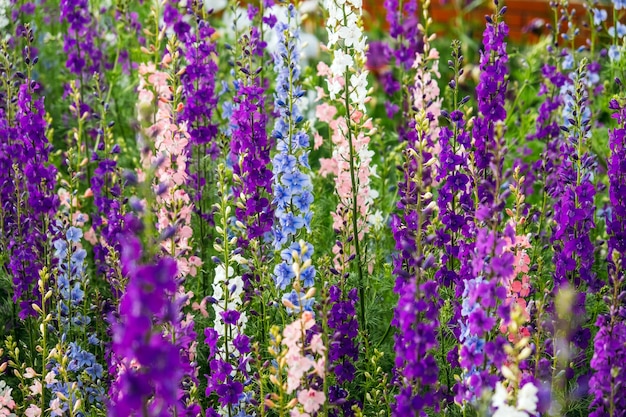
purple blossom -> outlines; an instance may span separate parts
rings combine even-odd
[[[476,89],[478,108],[480,115],[475,119],[472,133],[475,149],[475,162],[483,181],[478,184],[478,195],[480,200],[489,203],[493,200],[493,179],[491,173],[494,169],[503,169],[495,164],[499,162],[494,153],[498,147],[499,138],[496,137],[496,123],[506,120],[505,98],[508,82],[506,78],[508,74],[508,57],[505,39],[508,35],[508,26],[501,19],[499,6],[495,15],[487,20],[486,28],[483,34],[483,45],[484,49],[481,53],[480,64],[480,79]]]
[[[8,254],[7,261],[4,265],[12,278],[14,290],[13,301],[19,304],[19,317],[23,319],[30,315],[35,315],[32,304],[40,304],[41,296],[36,284],[39,277],[39,272],[46,262],[44,257],[45,249],[49,245],[48,236],[54,234],[50,226],[58,205],[58,199],[54,192],[56,181],[56,168],[48,162],[52,148],[46,136],[47,125],[45,117],[44,99],[36,96],[40,87],[38,83],[29,79],[24,79],[12,69],[5,73],[16,86],[11,96],[8,91],[3,92],[5,103],[16,103],[13,112],[0,106],[0,195],[2,215],[0,249]],[[32,30],[22,27],[17,32],[26,40],[25,53],[33,63],[36,58],[36,50],[29,45],[34,37]]]
[[[394,290],[399,296],[392,323],[399,330],[395,337],[394,347],[396,355],[394,371],[394,378],[400,389],[392,406],[392,416],[399,416],[407,414],[416,415],[425,412],[426,408],[437,407],[438,391],[434,385],[438,379],[439,368],[435,359],[435,352],[438,345],[439,309],[441,301],[438,292],[438,283],[428,278],[428,270],[437,264],[431,251],[435,248],[426,242],[426,230],[430,224],[432,213],[425,209],[431,203],[432,195],[428,197],[433,175],[431,168],[423,168],[423,162],[430,160],[432,155],[419,144],[425,142],[429,132],[415,130],[416,140],[407,142],[406,160],[403,167],[404,176],[398,184],[400,199],[397,205],[399,213],[393,215],[391,225],[395,242],[394,273],[396,278]],[[417,177],[421,181],[413,181]]]
[[[357,340],[358,332],[358,323],[356,317],[356,304],[358,300],[358,289],[352,288],[347,295],[336,285],[332,285],[329,289],[329,296],[328,303],[332,306],[328,312],[327,320],[329,329],[332,333],[328,354],[329,368],[336,378],[336,384],[328,388],[330,392],[347,392],[344,388],[345,384],[354,380],[356,371],[355,364],[359,357],[359,352]],[[329,401],[345,410],[350,410],[351,405],[356,403],[353,401],[341,396],[337,398],[330,393]],[[339,415],[336,411],[332,416]]]
[[[591,126],[583,121],[587,98],[587,90],[583,82],[582,75],[583,68],[582,64],[577,73],[575,84],[574,105],[572,111],[579,115],[571,126],[566,128],[567,141],[561,144],[561,153],[566,156],[559,168],[560,179],[563,184],[562,193],[557,200],[555,206],[555,220],[556,226],[551,239],[554,248],[555,278],[555,289],[567,283],[578,285],[582,282],[586,283],[592,291],[597,291],[602,284],[595,278],[595,274],[592,269],[595,258],[590,233],[595,226],[594,218],[595,206],[594,202],[595,188],[592,182],[591,169],[594,165],[593,159],[587,154],[583,153],[583,146]]]
[[[169,316],[168,311],[176,309],[171,298],[176,291],[176,262],[170,258],[164,258],[148,264],[142,264],[142,251],[140,241],[135,236],[127,236],[123,242],[121,259],[123,272],[128,278],[128,283],[119,305],[119,320],[113,324],[113,333],[112,354],[119,360],[116,380],[111,384],[109,410],[110,416],[126,416],[142,413],[146,408],[153,415],[168,415],[172,412],[182,413],[182,405],[178,400],[178,393],[184,371],[178,346],[174,345],[161,329],[160,324],[177,324],[162,319]]]
[[[95,72],[100,72],[103,66],[103,55],[101,50],[97,46],[97,42],[100,37],[96,28],[96,21],[93,20],[91,15],[88,0],[61,0],[59,5],[60,11],[60,21],[68,23],[68,30],[64,40],[64,51],[67,55],[66,67],[73,73],[81,77],[81,82],[83,74],[92,74]]]
[[[590,364],[594,372],[589,382],[589,390],[593,397],[592,405],[594,409],[590,416],[599,417],[608,415],[619,416],[626,416],[626,397],[620,394],[626,383],[626,310],[623,301],[626,266],[626,178],[626,107],[613,98],[608,106],[614,111],[613,118],[617,120],[618,128],[609,129],[609,144],[611,151],[608,163],[609,193],[611,212],[607,220],[609,280],[613,288],[604,299],[609,308],[609,313],[598,316],[595,324],[599,329],[594,339],[594,352]]]
[[[245,77],[238,85],[234,100],[235,106],[232,116],[233,127],[231,140],[230,157],[234,173],[241,178],[241,183],[235,186],[234,194],[237,199],[246,201],[245,207],[237,207],[236,212],[237,219],[247,225],[247,236],[241,240],[245,246],[249,240],[263,237],[271,230],[274,214],[269,196],[272,191],[272,172],[268,167],[272,142],[266,133],[267,117],[265,110],[265,89],[260,83],[260,79],[255,76],[255,69],[242,66],[238,68]],[[258,28],[253,27],[248,35],[242,38],[248,54],[255,54],[257,49],[263,47],[260,43]]]

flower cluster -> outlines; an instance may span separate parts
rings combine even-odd
[[[209,348],[208,362],[212,373],[207,376],[206,396],[210,398],[217,396],[217,401],[212,402],[212,407],[207,410],[207,416],[230,416],[240,412],[244,414],[252,396],[243,395],[245,386],[251,383],[251,376],[248,372],[249,367],[251,347],[249,338],[245,333],[248,316],[242,309],[244,290],[244,279],[235,273],[235,269],[248,262],[241,256],[242,247],[234,249],[238,243],[238,236],[232,236],[230,193],[230,183],[225,166],[221,164],[218,168],[218,194],[220,201],[216,206],[218,213],[215,217],[221,222],[217,230],[222,236],[216,240],[216,246],[219,256],[212,259],[217,263],[213,283],[213,293],[210,300],[213,305],[214,315],[213,327],[204,328],[205,343]]]
[[[336,190],[339,200],[336,211],[331,214],[333,218],[333,229],[340,231],[345,231],[351,226],[350,222],[356,222],[359,239],[363,239],[363,235],[368,231],[369,227],[368,219],[371,214],[369,210],[379,193],[371,187],[371,175],[375,175],[375,167],[370,167],[374,153],[368,149],[370,137],[374,130],[371,120],[364,120],[363,112],[351,108],[348,112],[352,118],[349,122],[343,115],[331,120],[330,116],[338,113],[336,106],[321,104],[315,112],[322,116],[321,120],[330,120],[329,126],[332,132],[331,139],[334,145],[331,159],[320,159],[322,167],[320,171],[323,175],[333,174],[336,178]],[[318,67],[318,75],[325,76],[332,76],[332,72],[329,67],[321,63]],[[338,253],[338,247],[333,252]],[[342,84],[344,77],[340,77]]]
[[[407,71],[414,65],[414,61],[420,52],[422,52],[423,41],[423,37],[419,29],[418,8],[416,0],[410,0],[402,3],[401,8],[398,0],[384,0],[384,7],[387,12],[386,19],[390,29],[389,33],[391,37],[396,43],[394,50],[394,54],[397,64],[403,71]]]
[[[316,323],[312,312],[304,311],[291,323],[286,325],[281,336],[278,327],[274,326],[271,331],[273,345],[270,349],[270,353],[275,356],[276,360],[270,380],[281,394],[274,393],[264,401],[269,408],[289,410],[290,416],[297,417],[308,417],[318,415],[327,399],[321,385],[326,375],[325,354],[326,348],[321,335],[314,331]],[[296,397],[285,404],[277,403],[277,401],[292,396]]]
[[[532,166],[535,177],[540,179],[545,184],[544,192],[553,198],[561,194],[561,181],[559,175],[559,167],[564,156],[561,151],[562,133],[559,122],[560,116],[559,112],[563,104],[563,95],[555,93],[564,89],[566,84],[570,82],[569,78],[557,69],[556,65],[544,64],[541,70],[543,81],[539,90],[539,95],[545,97],[539,108],[536,123],[536,131],[527,137],[529,141],[539,140],[545,143],[542,155]]]
[[[265,109],[265,88],[257,76],[261,67],[253,69],[253,57],[263,54],[265,43],[261,40],[259,29],[253,26],[248,34],[244,36],[246,62],[240,63],[239,70],[245,78],[236,82],[236,92],[232,117],[231,153],[230,157],[234,174],[242,180],[235,186],[234,194],[237,201],[236,218],[246,225],[246,236],[242,238],[241,244],[247,245],[247,241],[263,237],[271,231],[274,214],[269,196],[272,194],[272,172],[268,167],[272,142],[266,133],[267,117]],[[298,185],[299,176],[294,185]]]
[[[273,168],[275,213],[277,221],[273,226],[275,250],[288,246],[281,255],[281,262],[275,267],[274,274],[275,281],[278,287],[285,289],[293,277],[291,250],[297,250],[304,261],[311,258],[314,249],[308,243],[304,252],[296,241],[302,227],[309,231],[312,217],[311,205],[313,201],[312,184],[309,173],[310,169],[308,160],[309,144],[309,136],[302,127],[304,117],[300,109],[305,92],[299,84],[300,72],[299,60],[300,50],[299,32],[295,26],[299,19],[295,7],[291,4],[287,11],[287,23],[278,22],[274,28],[279,37],[278,49],[274,56],[275,70],[277,74],[275,104],[280,116],[276,121],[273,133],[276,143],[277,152],[272,161]],[[304,286],[309,287],[313,285],[316,269],[312,266],[306,269],[308,276],[304,278]]]
[[[138,104],[140,114],[145,113],[141,108],[152,108],[156,105],[156,111],[146,131],[146,136],[152,140],[143,156],[145,167],[156,166],[154,190],[156,194],[157,232],[168,236],[161,240],[161,247],[166,254],[176,259],[180,277],[195,276],[202,261],[196,256],[190,256],[191,246],[191,216],[193,205],[184,187],[187,181],[187,153],[188,135],[185,123],[176,124],[171,103],[172,95],[168,82],[169,76],[166,72],[158,71],[154,64],[139,65],[140,83],[138,88],[139,96]],[[162,63],[166,64],[171,60],[167,54]]]
[[[538,388],[532,383],[526,383],[519,391],[516,405],[510,405],[510,392],[499,382],[495,388],[495,392],[491,400],[491,404],[495,411],[493,414],[494,417],[524,417],[535,416],[537,409],[537,404],[538,400],[537,396]]]
[[[11,412],[16,409],[16,404],[12,397],[11,392],[12,394],[12,388],[8,387],[5,381],[0,381],[0,414],[9,417],[14,417],[17,415]]]
[[[508,57],[505,39],[508,35],[509,29],[505,22],[501,20],[506,10],[496,1],[497,9],[492,17],[487,16],[487,25],[483,35],[483,43],[484,49],[481,53],[480,64],[480,80],[476,89],[476,94],[480,116],[475,119],[472,132],[475,149],[475,164],[483,179],[478,185],[478,196],[481,202],[492,203],[494,194],[498,191],[493,189],[494,185],[489,170],[503,169],[498,164],[494,154],[500,145],[499,140],[496,136],[496,124],[505,120],[506,116],[505,103],[505,97],[508,84],[507,78],[508,70]]]
[[[251,347],[249,337],[244,334],[247,320],[246,314],[237,310],[241,307],[241,298],[243,291],[243,282],[240,276],[234,276],[234,269],[229,266],[227,275],[223,265],[217,265],[213,289],[213,304],[215,312],[215,320],[213,328],[204,328],[205,342],[209,348],[209,364],[212,371],[207,377],[208,381],[206,396],[217,394],[219,407],[207,410],[207,416],[227,416],[245,410],[247,403],[244,393],[244,385],[236,375],[241,375],[249,382],[250,377],[247,373],[247,369]]]
[[[56,184],[56,168],[48,162],[51,151],[51,146],[46,135],[48,126],[45,117],[44,98],[36,98],[41,86],[34,80],[24,79],[24,74],[13,71],[8,73],[7,83],[12,83],[15,87],[5,89],[4,97],[7,103],[12,102],[9,107],[0,107],[0,134],[3,139],[0,144],[0,199],[2,203],[2,241],[1,248],[9,254],[5,266],[12,278],[14,286],[13,301],[19,304],[19,317],[24,318],[35,313],[31,304],[40,302],[41,297],[35,284],[40,270],[46,261],[43,257],[53,218],[58,206],[58,199],[54,191]],[[36,50],[29,46],[34,38],[33,30],[21,26],[17,32],[26,42],[24,53],[31,63],[37,59]]]
[[[530,258],[527,252],[531,247],[527,236],[520,236],[516,235],[514,239],[505,236],[506,244],[503,249],[514,254],[513,272],[509,279],[505,279],[503,284],[507,291],[506,304],[513,310],[518,309],[522,315],[524,323],[530,321],[530,317],[527,300],[531,292],[529,271],[530,263]],[[528,326],[517,326],[516,332],[507,334],[509,341],[513,343],[518,342],[521,338],[530,336],[530,330]],[[506,326],[502,325],[500,329],[503,334],[507,332]]]
[[[92,353],[83,349],[77,342],[71,342],[66,346],[60,342],[49,354],[51,369],[46,375],[44,380],[51,393],[50,408],[54,417],[60,417],[64,415],[71,409],[77,412],[80,408],[85,409],[89,407],[101,407],[105,402],[105,390],[102,383],[104,378],[103,367],[97,361],[96,356]],[[93,343],[99,342],[90,338]]]
[[[464,401],[472,402],[481,397],[483,390],[494,390],[498,377],[493,371],[500,369],[507,357],[503,349],[505,341],[501,335],[488,338],[500,320],[507,326],[510,319],[510,307],[505,302],[507,293],[503,283],[510,280],[513,274],[514,254],[505,250],[506,242],[499,232],[482,227],[477,230],[475,251],[471,260],[474,279],[466,280],[463,294],[461,332],[460,364],[464,372],[464,382],[458,386],[456,400],[460,403]],[[509,239],[514,239],[514,231],[509,226],[508,231]]]
[[[67,34],[64,38],[64,45],[63,49],[67,56],[66,67],[73,73],[81,77],[85,74],[91,75],[95,72],[100,72],[103,62],[103,55],[101,50],[97,46],[97,42],[99,35],[96,29],[94,20],[92,18],[88,0],[61,0],[59,5],[60,13],[60,23],[66,22],[68,26]]]
[[[354,288],[350,290],[348,294],[342,294],[341,289],[336,285],[329,287],[329,302],[332,307],[330,308],[327,320],[328,326],[333,332],[329,348],[328,357],[329,365],[339,387],[346,382],[350,382],[354,379],[356,370],[354,365],[358,359],[358,345],[356,342],[358,334],[358,323],[356,319],[356,303],[358,300],[357,290]]]
[[[413,86],[409,84],[409,80],[412,75],[410,69],[415,65],[414,61],[424,52],[423,35],[424,29],[419,22],[417,0],[412,0],[400,2],[396,0],[384,0],[384,6],[387,12],[386,19],[390,29],[390,35],[393,41],[390,47],[391,51],[383,53],[393,54],[395,61],[395,66],[399,72],[387,71],[381,75],[380,80],[387,94],[391,96],[399,91],[401,96],[400,105],[395,104],[393,99],[385,103],[387,114],[391,118],[400,110],[403,117],[399,126],[399,137],[403,140],[414,136],[414,122],[411,116],[413,114],[411,100],[414,95]],[[424,11],[428,10],[428,4],[424,2]]]
[[[563,110],[573,117],[568,117],[561,129],[566,132],[567,140],[561,144],[561,152],[566,156],[559,169],[560,180],[565,184],[555,206],[555,220],[556,224],[552,239],[555,250],[555,288],[569,283],[578,284],[583,280],[594,292],[601,284],[596,279],[592,268],[595,257],[589,232],[595,227],[594,216],[594,197],[596,192],[591,176],[591,170],[595,162],[585,148],[590,126],[585,120],[588,116],[586,103],[588,99],[587,90],[584,83],[585,73],[585,62],[582,62],[575,75],[575,92],[569,91],[568,95],[574,106],[569,110]]]
[[[438,232],[437,245],[443,248],[443,252],[441,260],[441,268],[436,272],[435,276],[442,285],[449,286],[453,283],[459,282],[456,261],[459,257],[463,237],[468,238],[473,234],[470,227],[473,221],[466,213],[472,213],[475,209],[475,203],[472,194],[473,185],[471,172],[469,170],[469,152],[471,148],[471,138],[466,126],[466,121],[461,106],[465,100],[459,103],[458,96],[458,82],[463,64],[463,57],[460,50],[460,44],[456,41],[453,45],[452,58],[450,67],[454,72],[454,79],[449,83],[453,90],[455,109],[451,112],[445,112],[446,118],[450,121],[450,126],[441,126],[439,133],[439,162],[435,179],[440,184],[437,199],[440,220],[443,225]]]
[[[624,244],[626,241],[626,197],[624,192],[626,185],[626,167],[623,162],[626,161],[626,105],[620,105],[617,99],[612,99],[609,106],[614,112],[613,117],[617,122],[620,127],[609,130],[609,144],[611,151],[611,155],[608,162],[609,186],[609,195],[611,207],[611,214],[607,224],[607,230],[609,235],[608,244],[608,251],[609,257],[613,257],[613,251],[620,254],[622,265],[617,267],[623,271],[626,271],[626,256],[621,256],[626,253],[626,248]]]
[[[436,206],[431,192],[432,176],[432,148],[429,144],[431,135],[437,133],[432,130],[432,113],[427,117],[423,105],[416,118],[416,142],[407,142],[403,170],[404,176],[398,185],[400,200],[397,205],[400,213],[393,216],[392,228],[397,254],[394,259],[394,273],[396,280],[394,290],[399,296],[398,304],[395,310],[393,324],[400,330],[395,338],[395,374],[399,388],[392,410],[394,416],[423,413],[425,408],[436,406],[437,390],[433,386],[437,380],[439,371],[434,354],[437,347],[438,311],[440,307],[437,283],[429,278],[430,270],[436,264],[432,253],[433,246],[427,243],[428,228],[432,220],[433,210]],[[415,100],[423,104],[421,100],[430,86],[421,82],[430,79],[421,67],[416,78],[418,95]],[[415,62],[422,62],[419,58]]]
[[[123,243],[121,263],[124,275],[128,277],[128,283],[120,301],[119,312],[119,319],[113,326],[113,340],[111,352],[119,359],[115,379],[110,388],[109,414],[113,416],[124,416],[137,415],[148,410],[149,415],[167,416],[174,412],[181,415],[182,409],[181,404],[178,400],[178,393],[183,375],[184,368],[178,348],[164,332],[163,325],[177,325],[172,322],[178,318],[170,313],[177,310],[172,300],[172,296],[176,291],[176,262],[170,258],[164,258],[142,265],[142,248],[138,238],[128,235]]]
[[[203,1],[196,1],[190,9],[197,22],[197,26],[194,31],[189,31],[184,38],[184,55],[186,62],[185,70],[181,76],[182,92],[185,104],[179,116],[179,120],[186,123],[189,135],[189,142],[186,150],[191,159],[195,156],[195,164],[188,164],[189,180],[196,211],[202,216],[206,216],[205,210],[198,206],[202,201],[207,185],[207,179],[206,165],[202,159],[207,155],[216,158],[219,153],[217,141],[218,131],[218,126],[214,120],[214,116],[218,101],[218,97],[216,89],[216,76],[218,72],[216,44],[213,40],[215,31],[204,16],[204,6]]]
[[[619,416],[626,416],[626,399],[619,394],[620,389],[626,382],[624,364],[626,360],[626,313],[623,303],[619,301],[624,293],[626,277],[626,201],[624,191],[626,184],[626,106],[619,103],[617,99],[613,99],[608,106],[614,111],[613,118],[617,120],[619,127],[609,130],[609,145],[611,149],[608,168],[609,182],[609,193],[611,204],[611,213],[607,219],[609,271],[609,279],[613,288],[612,295],[604,299],[609,308],[608,314],[600,315],[595,323],[599,330],[594,339],[594,352],[591,362],[591,368],[595,371],[589,383],[590,391],[594,398],[592,404],[594,411],[589,415],[596,417],[608,415]]]

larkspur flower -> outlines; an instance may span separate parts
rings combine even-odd
[[[603,9],[599,9],[595,8],[593,10],[592,8],[593,16],[593,23],[596,27],[600,25],[607,20],[607,11]]]
[[[174,318],[168,317],[167,311],[177,310],[172,300],[176,290],[176,262],[170,258],[163,258],[153,263],[141,264],[142,251],[141,243],[132,235],[125,238],[122,253],[122,261],[123,271],[129,278],[125,292],[120,301],[119,312],[120,320],[113,325],[113,354],[120,358],[115,378],[110,389],[109,412],[111,416],[128,416],[146,409],[153,414],[158,410],[182,413],[182,405],[178,400],[178,392],[185,368],[181,362],[179,348],[170,341],[156,321],[161,321],[163,325]]]
[[[81,83],[87,81],[82,79],[83,75],[90,75],[96,72],[100,72],[104,66],[104,56],[101,50],[97,46],[96,40],[100,36],[96,29],[96,22],[90,12],[87,0],[62,0],[59,5],[60,15],[60,21],[68,23],[68,31],[64,39],[64,51],[67,55],[66,67],[73,73],[81,77]]]
[[[303,247],[295,240],[304,234],[303,228],[309,229],[312,215],[311,208],[313,201],[313,188],[309,173],[310,169],[308,164],[309,138],[307,132],[303,130],[301,125],[304,119],[300,108],[305,94],[299,83],[300,71],[300,64],[299,60],[301,43],[297,25],[300,18],[295,6],[291,5],[286,10],[286,22],[279,22],[273,27],[278,37],[278,49],[274,55],[274,68],[277,74],[277,88],[275,96],[275,104],[280,116],[276,121],[273,133],[278,151],[273,160],[274,194],[274,203],[278,206],[275,212],[276,220],[273,230],[274,238],[274,249],[279,250],[287,246],[287,257],[281,256],[282,260],[275,268],[274,278],[276,285],[285,290],[295,275],[292,270],[293,260],[289,252],[295,249],[304,261],[311,258],[314,248],[306,242]],[[314,284],[315,268],[311,266],[304,271],[304,287],[310,287]]]
[[[242,202],[235,210],[237,219],[246,225],[246,233],[240,237],[240,242],[244,247],[248,245],[248,241],[254,239],[262,239],[266,241],[272,228],[274,215],[270,197],[272,181],[272,173],[268,166],[270,161],[271,138],[267,136],[266,128],[268,117],[265,111],[265,88],[261,81],[255,68],[241,64],[239,70],[245,77],[237,82],[232,119],[231,153],[229,157],[234,173],[242,180],[233,187],[235,199]],[[260,38],[259,28],[253,27],[248,34],[243,36],[244,50],[251,56],[255,56],[265,48],[265,44]]]
[[[480,177],[475,185],[479,203],[474,214],[476,226],[473,245],[470,255],[461,257],[464,278],[462,300],[463,307],[461,323],[466,329],[459,352],[459,360],[463,373],[463,381],[456,386],[455,400],[460,403],[477,401],[485,391],[493,390],[499,378],[493,369],[499,370],[506,359],[503,336],[499,335],[487,341],[487,336],[501,320],[506,326],[510,318],[509,307],[506,303],[506,292],[505,285],[513,276],[514,255],[505,249],[505,236],[514,239],[514,231],[509,224],[503,232],[497,229],[504,201],[496,185],[504,176],[502,164],[503,156],[500,152],[502,135],[497,125],[506,119],[506,111],[504,105],[507,83],[506,79],[508,58],[505,39],[508,34],[508,27],[502,20],[501,5],[496,1],[496,11],[491,17],[487,17],[487,25],[483,35],[484,51],[481,51],[481,73],[477,91],[479,116],[475,119],[472,133],[474,146],[475,168]]]
[[[56,185],[56,168],[48,162],[52,148],[46,136],[47,124],[43,97],[37,99],[37,92],[41,87],[36,81],[27,79],[15,68],[6,72],[9,81],[16,86],[9,91],[3,91],[4,101],[13,103],[10,108],[4,107],[0,108],[0,135],[3,139],[0,145],[0,198],[2,202],[2,234],[1,249],[9,255],[3,262],[13,282],[13,301],[19,305],[19,317],[23,319],[36,313],[32,307],[33,303],[39,304],[41,299],[36,283],[39,277],[39,271],[45,266],[44,249],[48,244],[47,239],[54,234],[51,227],[54,214],[59,204],[58,196],[53,192]],[[31,62],[37,58],[35,49],[30,44],[34,36],[33,29],[21,27],[18,31],[24,39],[24,55]]]
[[[623,190],[626,186],[626,167],[623,162],[626,158],[626,105],[620,103],[617,99],[612,99],[608,107],[614,112],[613,117],[619,126],[609,130],[609,144],[611,151],[608,163],[609,191],[611,214],[607,220],[609,280],[611,296],[606,296],[605,301],[609,306],[609,314],[599,315],[595,324],[599,329],[594,338],[594,352],[590,364],[594,372],[589,382],[589,391],[593,396],[591,417],[597,417],[609,415],[626,416],[626,399],[618,393],[622,385],[626,383],[624,365],[626,361],[626,323],[624,319],[624,305],[616,298],[623,294],[626,268],[626,201]]]
[[[433,138],[439,135],[438,117],[440,104],[439,89],[434,78],[438,73],[438,52],[430,48],[428,40],[424,38],[424,50],[427,55],[426,60],[419,56],[415,58],[414,106],[417,112],[414,125],[414,135],[409,135],[403,168],[404,175],[398,184],[400,200],[397,204],[399,213],[393,215],[391,226],[395,242],[394,271],[396,278],[394,290],[399,296],[392,323],[399,331],[395,337],[395,360],[394,375],[400,388],[392,408],[392,416],[423,413],[425,408],[435,406],[438,396],[437,390],[430,387],[437,381],[439,370],[434,354],[437,345],[438,309],[440,305],[437,282],[428,278],[428,270],[436,265],[433,254],[434,246],[426,243],[426,231],[432,220],[433,210],[429,208],[434,205],[431,189],[434,171],[425,165],[433,156]]]

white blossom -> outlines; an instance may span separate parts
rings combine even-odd
[[[342,76],[345,74],[346,68],[350,68],[354,65],[354,61],[351,55],[347,54],[340,50],[336,50],[333,61],[330,68],[334,76]]]
[[[535,414],[538,401],[537,392],[538,394],[538,389],[533,383],[527,383],[519,390],[518,394],[517,407],[520,410],[524,410],[531,414]]]

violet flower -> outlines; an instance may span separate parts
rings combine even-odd
[[[0,135],[3,139],[0,143],[0,198],[2,202],[2,212],[0,248],[9,255],[4,266],[12,277],[14,286],[13,301],[19,304],[19,317],[23,319],[36,313],[32,307],[33,303],[39,304],[41,299],[37,283],[40,271],[46,261],[43,255],[48,244],[48,236],[52,234],[50,227],[58,206],[58,199],[54,191],[56,183],[56,168],[48,162],[52,148],[46,136],[47,125],[43,97],[37,99],[37,91],[41,88],[36,81],[24,78],[23,73],[10,70],[6,73],[17,86],[12,97],[5,91],[4,100],[10,108],[0,107]],[[33,29],[19,25],[16,34],[25,38],[24,56],[29,67],[37,62],[36,50],[31,45],[34,40]]]
[[[176,262],[168,257],[142,264],[142,246],[135,236],[126,236],[122,246],[122,264],[123,272],[128,278],[128,283],[119,305],[119,320],[113,326],[112,354],[120,359],[117,371],[117,376],[110,388],[109,415],[123,417],[148,413],[157,416],[170,416],[174,412],[182,416],[182,405],[178,399],[178,392],[184,372],[179,349],[163,331],[162,325],[171,325],[176,327],[175,318],[168,313],[177,309],[172,300],[172,296],[176,291]]]
[[[448,62],[450,69],[454,71],[454,79],[448,84],[452,87],[455,107],[452,112],[443,112],[450,126],[441,126],[439,133],[439,162],[435,179],[439,184],[437,196],[438,216],[443,226],[436,231],[435,245],[441,248],[441,258],[439,266],[433,277],[441,287],[455,288],[454,298],[450,300],[454,308],[454,314],[447,325],[457,338],[461,338],[457,324],[461,319],[461,304],[457,300],[461,299],[467,281],[473,278],[470,263],[473,250],[475,231],[474,219],[471,214],[475,212],[475,204],[473,193],[475,186],[470,168],[469,155],[471,148],[471,137],[467,127],[463,107],[470,97],[459,100],[459,79],[463,66],[463,59],[460,42],[456,41],[452,45],[452,59]],[[451,370],[458,364],[458,350],[455,346],[447,355]],[[446,383],[450,390],[453,382],[448,367],[445,367]]]
[[[475,163],[483,182],[478,184],[478,197],[481,202],[491,203],[495,192],[491,171],[495,168],[490,165],[494,162],[494,153],[500,144],[497,143],[496,132],[496,124],[506,119],[505,98],[508,82],[506,78],[508,71],[508,57],[505,39],[508,35],[508,26],[501,19],[506,9],[500,7],[496,1],[496,12],[492,17],[488,17],[486,28],[483,34],[483,45],[485,49],[481,51],[480,64],[480,80],[476,88],[479,116],[475,119],[472,131],[475,149]]]
[[[411,101],[417,114],[412,121],[414,137],[408,137],[404,163],[402,167],[403,177],[398,184],[400,200],[397,204],[400,213],[393,215],[391,226],[395,242],[394,271],[396,282],[394,290],[399,296],[392,323],[399,330],[395,337],[395,361],[394,374],[399,390],[392,407],[392,416],[415,415],[425,413],[426,408],[437,407],[439,396],[438,382],[439,368],[435,357],[438,345],[439,313],[441,303],[437,281],[433,279],[428,270],[437,265],[433,254],[435,247],[427,234],[436,205],[431,192],[434,174],[433,139],[440,131],[438,119],[441,106],[440,91],[436,81],[438,73],[438,52],[424,39],[424,56],[417,56],[414,61],[415,77]]]
[[[332,285],[329,290],[328,304],[332,306],[328,312],[327,323],[331,334],[327,358],[329,369],[334,376],[335,383],[330,385],[328,391],[328,402],[334,406],[329,411],[330,417],[347,416],[353,415],[352,406],[357,405],[357,401],[349,396],[349,392],[346,388],[347,383],[354,381],[359,353],[358,337],[359,327],[356,317],[356,304],[358,300],[358,292],[356,288],[352,288],[347,294],[336,285]]]
[[[589,382],[589,389],[593,397],[591,417],[612,416],[626,416],[626,396],[620,395],[626,383],[626,309],[623,303],[626,275],[626,185],[626,106],[613,99],[608,106],[614,111],[613,118],[617,120],[618,127],[609,130],[609,144],[611,152],[608,162],[609,194],[611,211],[607,220],[609,277],[612,287],[611,296],[605,296],[604,300],[609,308],[608,314],[599,315],[595,324],[600,328],[594,339],[594,352],[591,362],[591,368],[595,371]]]
[[[393,118],[397,111],[401,111],[402,119],[398,125],[399,140],[407,140],[414,139],[414,124],[412,108],[413,87],[410,83],[409,76],[417,54],[423,53],[423,37],[419,20],[417,1],[413,0],[404,1],[402,7],[397,0],[384,0],[384,6],[387,11],[386,20],[390,27],[390,34],[393,41],[390,46],[399,74],[392,71],[384,72],[379,79],[387,95],[392,97],[396,92],[400,93],[399,103],[391,100],[386,103],[389,118]]]
[[[64,40],[64,51],[67,55],[66,67],[73,73],[81,77],[81,83],[83,74],[92,74],[100,71],[103,64],[103,55],[101,51],[97,46],[97,42],[100,38],[95,27],[96,24],[91,15],[88,0],[61,0],[59,5],[60,11],[60,22],[67,22],[68,26],[68,30]]]
[[[392,46],[396,64],[403,71],[408,71],[413,65],[416,55],[422,52],[423,44],[423,36],[419,29],[418,6],[416,0],[412,0],[404,1],[401,9],[398,0],[384,0],[384,6],[387,11],[386,20],[390,27],[390,35],[395,41],[395,45]]]
[[[575,91],[569,91],[566,101],[572,103],[571,107],[566,104],[564,111],[573,116],[568,118],[562,128],[566,132],[567,142],[562,143],[561,152],[566,156],[559,169],[559,176],[564,185],[562,193],[556,202],[555,209],[556,228],[551,239],[554,247],[555,279],[555,289],[567,283],[578,285],[584,282],[595,292],[601,284],[596,279],[592,268],[594,261],[594,250],[589,234],[595,226],[594,218],[595,206],[594,202],[595,190],[591,174],[596,161],[585,151],[586,139],[590,133],[591,124],[584,122],[589,116],[587,104],[588,97],[584,81],[586,65],[584,61],[577,71],[574,85]]]
[[[484,50],[481,54],[480,66],[481,72],[477,92],[479,116],[475,119],[472,132],[474,148],[474,161],[479,183],[475,184],[479,201],[475,212],[476,232],[474,245],[470,258],[462,257],[462,267],[464,279],[462,299],[459,361],[463,372],[463,380],[456,388],[456,401],[473,403],[481,397],[484,390],[493,391],[499,379],[498,372],[507,359],[503,347],[506,342],[502,335],[493,335],[501,321],[505,326],[510,320],[509,307],[506,303],[506,290],[504,284],[510,280],[514,272],[514,255],[505,249],[506,243],[505,234],[511,242],[515,240],[515,230],[508,224],[503,234],[499,229],[505,198],[496,185],[503,182],[503,152],[502,133],[497,126],[506,119],[505,100],[508,57],[504,40],[508,33],[508,27],[501,19],[506,10],[496,0],[496,13],[487,19],[487,25],[483,35]]]
[[[239,70],[245,78],[236,83],[236,92],[232,117],[233,128],[231,139],[230,159],[234,172],[242,181],[234,186],[234,196],[239,203],[236,209],[236,218],[246,225],[246,236],[241,238],[241,244],[245,246],[249,240],[264,237],[272,228],[274,214],[269,197],[272,192],[272,173],[268,166],[270,162],[270,151],[272,144],[266,133],[267,117],[265,110],[265,88],[261,85],[261,81],[257,76],[261,68],[256,69],[240,62]],[[244,49],[247,56],[254,56],[260,54],[266,44],[261,41],[258,28],[252,27],[249,34],[243,36]]]

